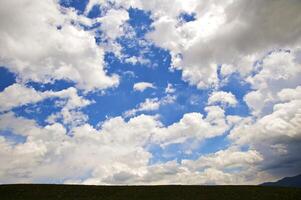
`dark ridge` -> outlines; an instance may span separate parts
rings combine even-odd
[[[95,186],[73,185],[46,185],[24,184],[18,184],[16,185],[0,185],[0,199],[3,200],[199,200],[250,200],[296,200],[301,199],[301,189],[299,188],[271,187],[253,186],[182,186],[178,185],[170,186]]]
[[[273,186],[290,187],[297,187],[301,188],[301,174],[293,177],[286,177],[282,179],[275,182],[267,182],[260,185],[264,186]]]

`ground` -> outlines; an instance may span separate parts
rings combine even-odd
[[[67,185],[33,185],[30,184],[26,185],[0,185],[0,199],[3,200],[52,200],[56,199],[61,200],[89,200],[146,200],[194,200],[198,199],[207,200],[223,199],[230,200],[259,200],[263,199],[284,200],[296,200],[301,199],[301,189],[295,188],[252,186],[89,186]]]

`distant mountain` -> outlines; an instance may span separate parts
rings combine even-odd
[[[267,182],[260,185],[264,186],[275,186],[292,187],[301,187],[301,174],[293,177],[286,177],[282,179],[275,182]]]

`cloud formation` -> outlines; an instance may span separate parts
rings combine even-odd
[[[83,16],[78,16],[71,10],[67,9],[63,10],[55,1],[48,0],[44,1],[14,1],[1,1],[0,41],[2,45],[0,49],[0,64],[8,67],[10,71],[16,73],[21,81],[32,81],[44,83],[62,79],[75,82],[78,88],[89,91],[97,89],[104,89],[118,85],[119,79],[117,75],[107,75],[103,61],[104,57],[104,50],[96,44],[93,34],[82,29],[79,24],[91,23],[91,21]]]
[[[148,88],[153,88],[154,90],[155,86],[151,83],[147,82],[138,82],[140,83],[135,83],[133,87],[133,88],[135,91],[139,91],[142,92]]]
[[[221,103],[223,105],[227,106],[227,105],[231,106],[235,106],[238,103],[235,96],[230,92],[218,91],[219,92],[214,92],[209,96],[208,103],[210,105],[217,103]]]
[[[42,183],[52,181],[56,183],[101,184],[256,184],[300,173],[301,159],[299,152],[301,141],[301,2],[297,0],[260,0],[246,1],[240,0],[210,1],[188,0],[129,0],[90,0],[83,11],[60,5],[60,1],[44,0],[0,1],[0,65],[17,76],[14,83],[4,87],[0,94],[0,183]],[[54,106],[46,113],[33,113],[43,115],[44,120],[26,113],[27,106],[41,104],[47,100],[54,101]],[[98,16],[89,17],[95,5],[100,5]],[[31,87],[31,83],[40,85],[49,84],[44,91]],[[58,79],[74,85],[67,87],[63,84],[56,88]],[[182,15],[193,16],[190,20],[185,20]],[[27,114],[17,112],[19,108]],[[150,88],[152,93],[145,91]]]

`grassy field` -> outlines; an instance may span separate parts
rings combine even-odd
[[[252,186],[88,186],[66,185],[0,185],[0,200],[52,200],[56,199],[73,200],[148,200],[225,200],[258,200],[262,199],[279,200],[301,200],[301,189],[293,188],[270,187]]]

